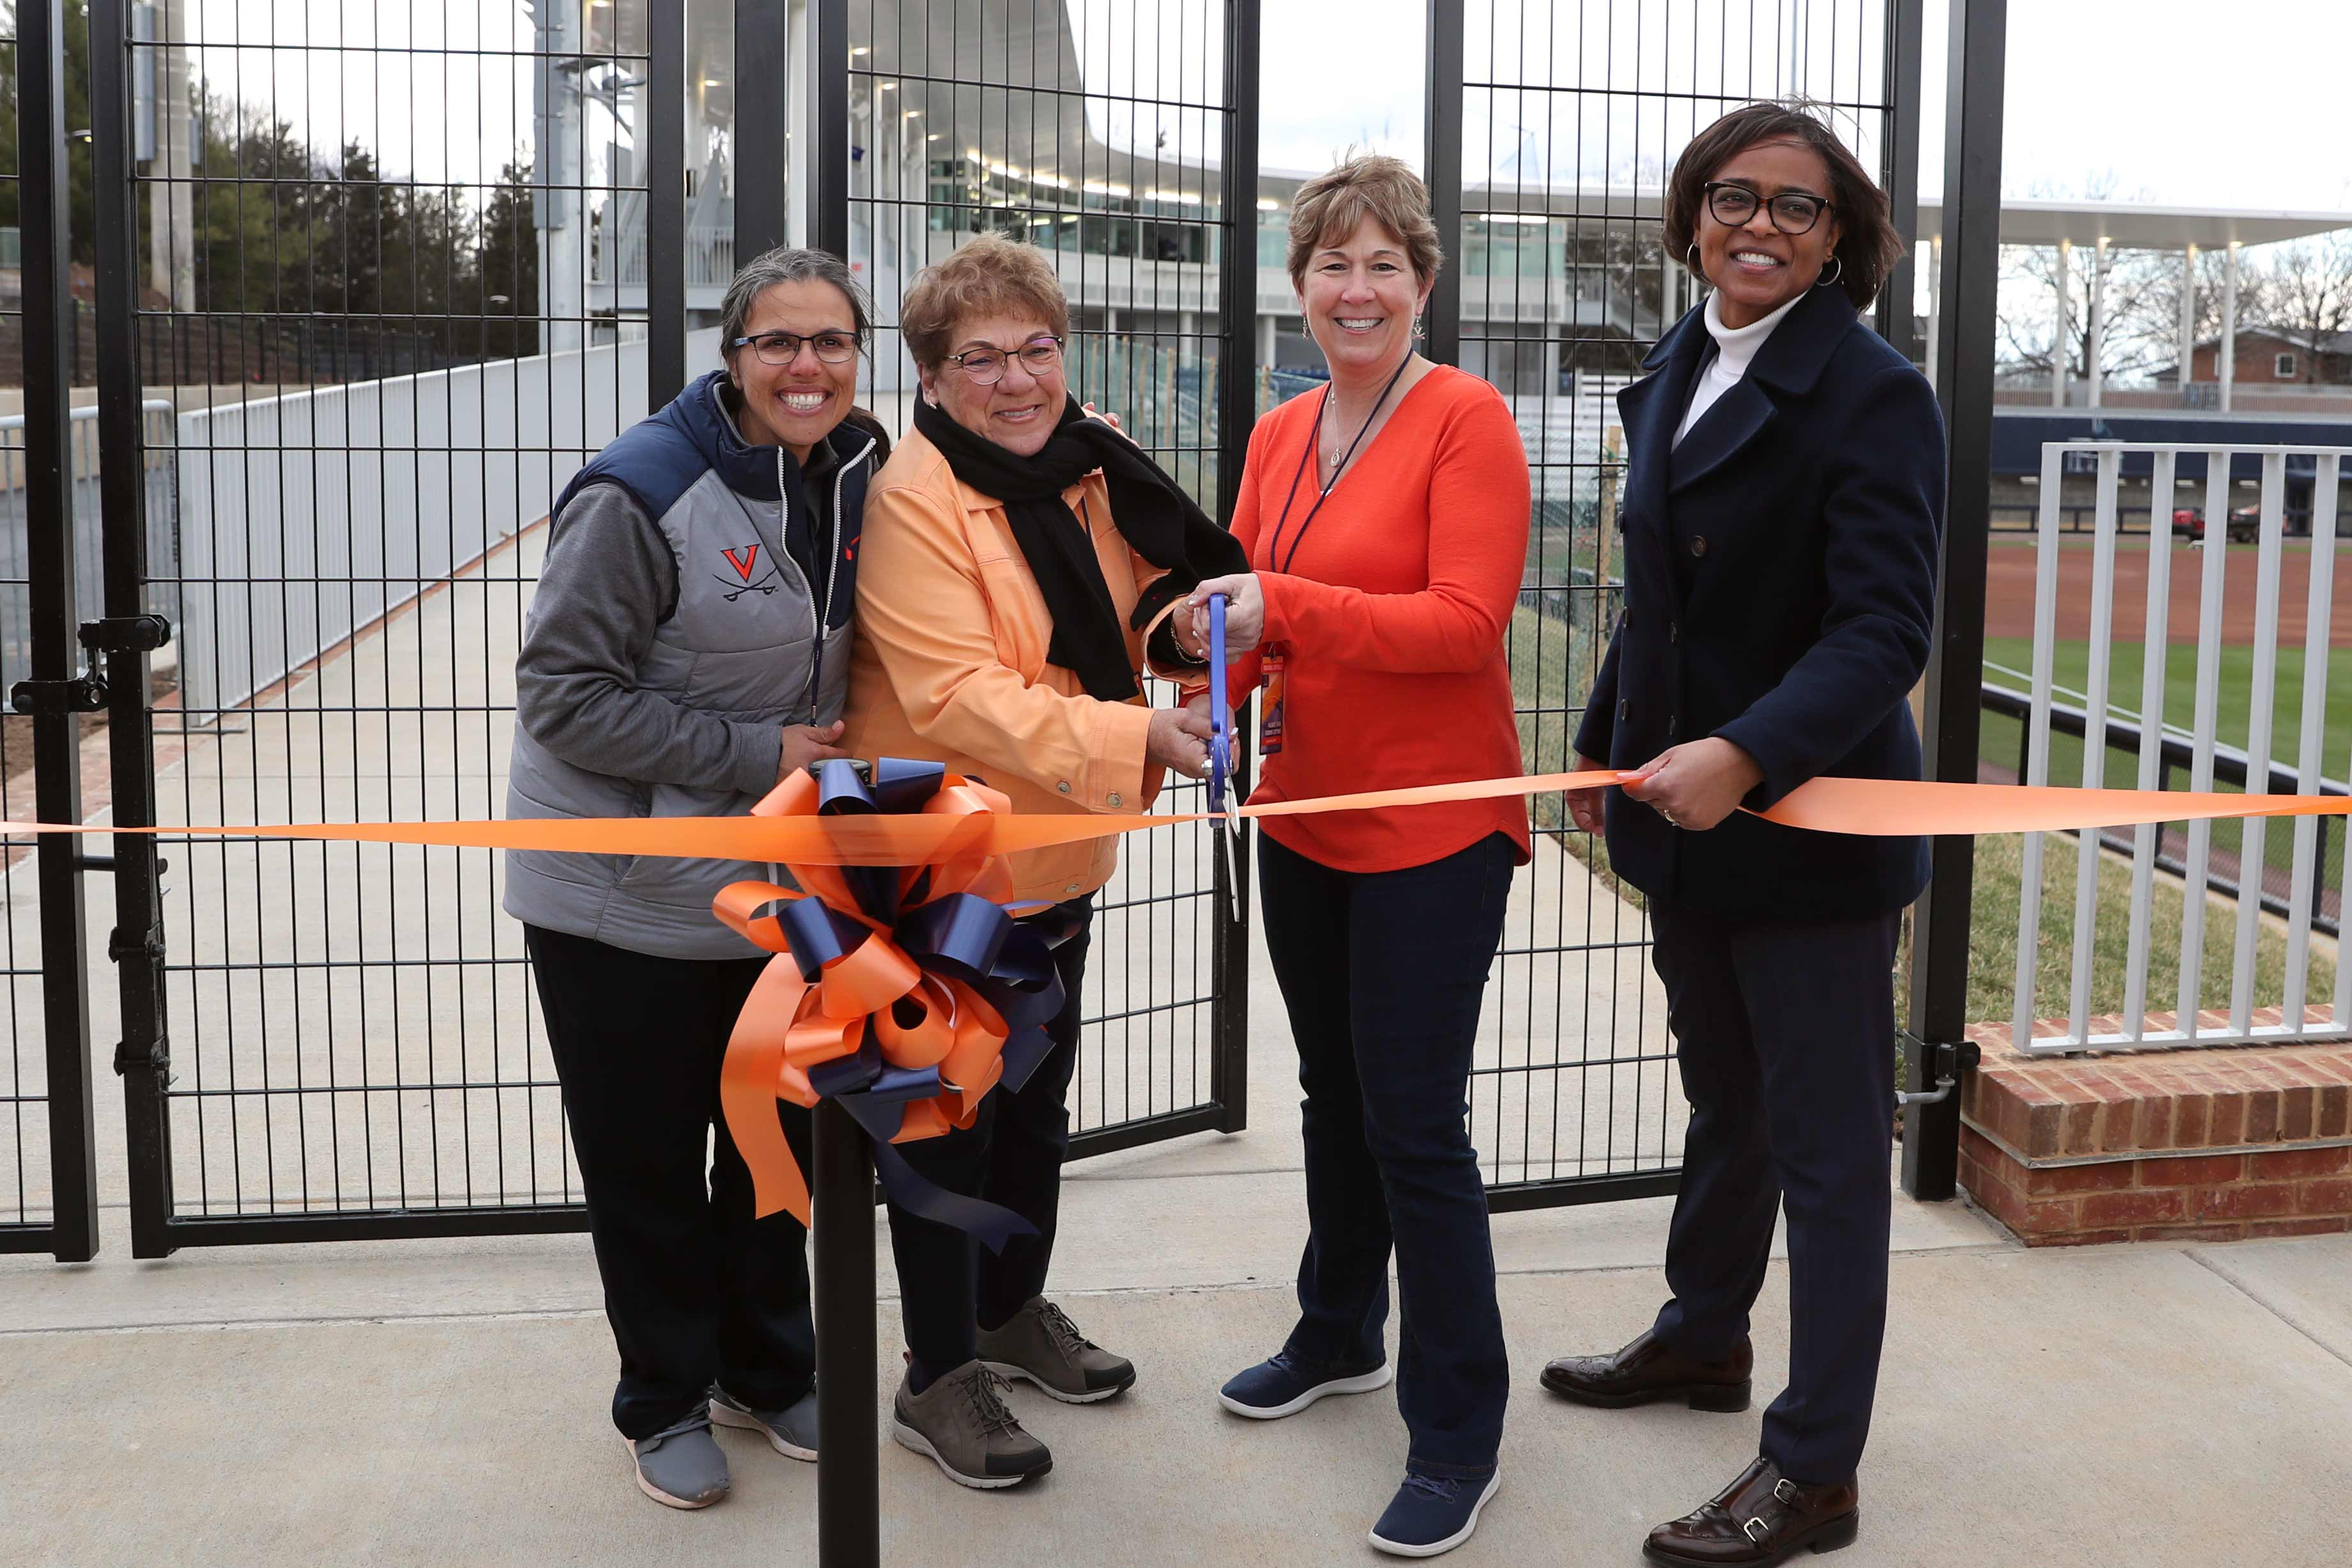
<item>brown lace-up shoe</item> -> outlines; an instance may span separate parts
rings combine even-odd
[[[1603,1408],[1621,1408],[1661,1401],[1685,1400],[1693,1410],[1728,1413],[1743,1412],[1749,1406],[1753,1354],[1750,1343],[1743,1337],[1729,1357],[1718,1362],[1701,1362],[1675,1354],[1646,1332],[1612,1355],[1559,1357],[1545,1365],[1540,1380],[1545,1389],[1578,1403]]]
[[[1801,1486],[1781,1476],[1774,1463],[1759,1458],[1716,1497],[1691,1514],[1651,1531],[1643,1551],[1649,1561],[1674,1568],[1769,1568],[1804,1548],[1821,1553],[1853,1544],[1858,1534],[1858,1490],[1853,1482]]]
[[[1012,1319],[997,1330],[978,1332],[978,1359],[999,1376],[1025,1378],[1055,1399],[1066,1403],[1091,1403],[1114,1397],[1133,1385],[1137,1375],[1131,1363],[1099,1347],[1085,1337],[1061,1308],[1040,1296],[1032,1298]]]
[[[904,1376],[894,1400],[892,1436],[902,1446],[933,1459],[948,1478],[965,1487],[985,1490],[1007,1488],[1048,1472],[1053,1465],[1049,1448],[1024,1430],[1003,1404],[1001,1381],[976,1359],[940,1377],[919,1396],[912,1391],[911,1374]]]

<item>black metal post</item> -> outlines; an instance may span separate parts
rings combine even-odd
[[[814,1320],[821,1356],[818,1378],[818,1560],[823,1568],[875,1568],[879,1560],[877,1436],[874,1377],[877,1356],[873,1168],[866,1131],[836,1102],[826,1099],[814,1112],[812,1166],[812,1215],[814,1241]]]
[[[807,17],[808,52],[806,90],[810,112],[803,121],[814,134],[809,160],[808,244],[845,258],[849,246],[849,185],[850,134],[849,78],[851,45],[846,0],[809,0]]]
[[[734,180],[735,196],[734,253],[739,267],[768,250],[786,243],[788,232],[788,136],[793,94],[784,89],[790,61],[790,16],[787,4],[745,0],[735,6]]]
[[[1948,434],[1949,478],[1936,639],[1927,676],[1926,775],[1935,780],[1973,782],[1977,775],[1988,546],[2007,0],[1951,0],[1944,195],[1943,320],[1936,377]],[[1944,1050],[1959,1045],[1966,1024],[1973,839],[1948,836],[1934,841],[1931,882],[1916,908],[1907,1051],[1909,1089],[1931,1090]],[[1905,1190],[1917,1199],[1948,1199],[1957,1187],[1959,1096],[1957,1092],[1938,1103],[1911,1105],[1906,1114],[1902,1177]]]
[[[819,1344],[819,1562],[822,1568],[872,1568],[879,1560],[879,1501],[875,1372],[877,1359],[873,1166],[865,1131],[836,1103],[825,1101],[814,1111],[812,1167],[814,1249],[814,1324]],[[810,0],[807,26],[810,115],[802,121],[814,131],[809,169],[808,244],[845,257],[849,250],[849,34],[847,0]]]
[[[141,375],[137,356],[137,190],[131,165],[129,15],[126,0],[92,0],[89,13],[100,444],[107,457],[100,471],[106,612],[110,621],[126,625],[145,612],[148,538]],[[121,836],[114,842],[116,923],[110,952],[117,966],[121,1034],[113,1062],[124,1086],[128,1183],[134,1257],[160,1259],[173,1252],[171,1136],[166,1098],[170,1079],[160,852],[152,835]],[[121,826],[153,825],[156,821],[149,661],[146,650],[131,646],[109,654],[109,750],[114,820]]]
[[[1423,176],[1430,194],[1432,216],[1447,259],[1433,289],[1424,316],[1423,353],[1438,363],[1455,364],[1459,361],[1461,318],[1463,112],[1464,101],[1465,6],[1462,0],[1428,0],[1424,110],[1426,115]]]
[[[79,677],[68,369],[79,327],[70,298],[68,267],[69,204],[65,134],[64,22],[61,0],[24,0],[17,7],[19,204],[21,216],[26,510],[31,677],[17,711],[33,714],[36,814],[44,822],[79,822],[82,817],[79,780],[80,715],[93,694]],[[78,862],[82,846],[68,836],[47,835],[36,847],[53,1201],[50,1249],[58,1261],[87,1261],[98,1250],[83,901]]]
[[[1229,0],[1226,16],[1222,210],[1227,222],[1219,283],[1223,319],[1217,418],[1219,517],[1230,520],[1238,501],[1249,436],[1256,416],[1257,178],[1260,89],[1259,0]],[[1219,1109],[1218,1130],[1233,1134],[1247,1126],[1248,1060],[1250,840],[1246,833],[1226,837],[1225,851],[1213,857],[1211,1097]],[[1237,747],[1229,790],[1245,799],[1249,779],[1247,747]],[[1251,733],[1246,712],[1235,730],[1242,737]]]
[[[1916,323],[1916,261],[1912,248],[1916,243],[1924,0],[1886,0],[1885,73],[1891,108],[1882,182],[1889,198],[1891,220],[1907,247],[1889,275],[1877,302],[1879,335],[1906,358],[1916,361],[1920,351]]]
[[[686,385],[686,175],[685,134],[687,106],[686,6],[681,3],[656,3],[650,7],[648,49],[648,111],[651,122],[646,135],[646,231],[648,340],[648,407],[657,410],[675,399]]]

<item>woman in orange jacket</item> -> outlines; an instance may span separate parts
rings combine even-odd
[[[1173,614],[1202,575],[1241,570],[1242,551],[1170,477],[1107,422],[1087,418],[1066,390],[1064,351],[1069,308],[1049,264],[1036,248],[992,235],[975,239],[915,278],[900,307],[900,330],[922,378],[913,429],[875,481],[866,507],[845,747],[855,756],[924,758],[984,779],[1024,813],[1145,810],[1170,767],[1191,778],[1205,771],[1205,717],[1146,706],[1138,679],[1148,649],[1162,673],[1200,672],[1199,645]],[[1113,1398],[1134,1382],[1132,1364],[1091,1343],[1043,1292],[1053,1243],[1092,898],[1117,867],[1117,840],[1101,839],[1013,856],[1017,898],[1057,906],[1045,918],[1076,933],[1055,949],[1067,1003],[1048,1028],[1053,1048],[1020,1090],[989,1094],[971,1129],[906,1146],[908,1161],[939,1185],[1012,1208],[1038,1231],[982,1257],[961,1232],[892,1209],[910,1366],[894,1401],[894,1437],[968,1487],[1009,1487],[1051,1468],[1050,1451],[1015,1423],[996,1392],[1000,1376],[1022,1376],[1067,1404]]]

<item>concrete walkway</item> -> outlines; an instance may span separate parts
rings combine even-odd
[[[614,1358],[584,1237],[188,1250],[163,1263],[130,1260],[121,1196],[120,1087],[99,1074],[107,1250],[89,1267],[0,1260],[0,1563],[773,1563],[813,1560],[814,1471],[729,1437],[738,1491],[710,1513],[677,1515],[639,1497],[604,1413]],[[2352,1541],[2352,1239],[2026,1253],[1967,1207],[1896,1200],[1894,1317],[1865,1485],[1864,1536],[1840,1563],[2342,1566]],[[1373,1563],[1362,1535],[1398,1479],[1405,1443],[1392,1393],[1330,1402],[1277,1426],[1228,1419],[1213,1405],[1217,1383],[1280,1343],[1302,1224],[1300,1155],[1287,1031],[1261,953],[1255,964],[1249,1131],[1135,1150],[1072,1167],[1055,1283],[1082,1324],[1141,1365],[1137,1390],[1107,1406],[1067,1408],[1019,1390],[1015,1406],[1057,1452],[1052,1477],[1010,1494],[969,1493],[893,1446],[882,1453],[886,1549],[894,1564]],[[1695,1506],[1754,1453],[1759,1415],[1583,1411],[1541,1395],[1534,1376],[1547,1356],[1622,1343],[1655,1310],[1668,1199],[1499,1216],[1494,1229],[1515,1378],[1502,1494],[1459,1563],[1633,1564],[1646,1526]],[[204,813],[473,810],[495,807],[503,739],[490,716],[368,727],[263,712],[234,740],[190,740],[165,798]],[[469,1062],[542,1076],[514,968],[392,1003],[340,975],[312,994],[190,987],[176,998],[175,1042],[225,1039],[266,1004],[262,1064],[295,1083],[326,1071],[428,1080]],[[353,904],[371,861],[184,854],[174,897],[235,916],[213,958],[260,951],[341,957],[518,948],[486,918],[481,862],[396,859],[407,894],[390,910]],[[335,1154],[299,1143],[334,1131],[278,1110],[240,1129],[184,1127],[191,1169],[289,1156],[307,1178],[376,1191],[421,1167],[383,1129],[425,1126],[429,1151],[461,1163],[502,1132],[547,1158],[525,1196],[560,1197],[566,1171],[550,1123],[454,1122],[429,1090],[388,1091]],[[1589,1168],[1655,1161],[1680,1135],[1668,1068],[1654,1061],[1557,1075],[1586,1087],[1556,1103],[1522,1098],[1549,1074],[1482,1078],[1481,1147],[1512,1176],[1539,1144]],[[1663,1015],[1635,953],[1590,972],[1528,964],[1488,1020],[1488,1067],[1655,1053]],[[500,693],[457,684],[452,665],[511,643],[513,588],[444,593],[320,674],[328,703],[498,705]],[[1514,915],[1518,946],[1635,935],[1621,909],[1561,856],[1537,868],[1558,915]],[[1786,1364],[1785,1274],[1777,1263],[1758,1313],[1759,1394],[1769,1399]],[[896,1376],[895,1285],[879,1239],[882,1362],[871,1370],[878,1401]],[[1105,961],[1163,982],[1130,937]],[[98,976],[93,1038],[111,1040],[111,987]],[[10,882],[11,923],[31,920],[28,877]],[[399,1058],[427,1018],[434,1047]]]

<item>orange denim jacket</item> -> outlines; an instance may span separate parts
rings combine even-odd
[[[940,760],[1003,791],[1019,812],[1140,812],[1156,798],[1165,775],[1144,761],[1150,712],[1143,697],[1118,704],[1087,697],[1076,673],[1046,662],[1052,622],[1000,502],[960,483],[941,453],[919,433],[909,432],[872,483],[864,514],[855,639],[843,748],[861,758],[892,756]],[[1061,902],[1100,888],[1117,867],[1118,839],[1103,839],[1023,852],[1010,859],[1019,898]],[[1082,507],[1114,605],[1124,627],[1141,591],[1163,571],[1133,552],[1113,524],[1105,482],[1097,472],[1064,493],[1075,528]],[[1130,664],[1143,670],[1142,637],[1129,630]]]

